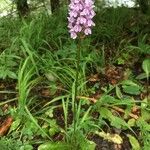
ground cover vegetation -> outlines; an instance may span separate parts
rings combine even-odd
[[[0,137],[0,149],[5,150],[83,150],[149,150],[150,144],[150,89],[149,85],[150,67],[150,15],[139,8],[128,8],[124,6],[115,8],[107,7],[100,7],[100,3],[96,3],[96,15],[94,19],[95,26],[92,30],[92,35],[80,41],[71,39],[67,29],[68,21],[68,5],[58,5],[53,5],[53,14],[49,15],[45,9],[38,11],[31,12],[29,6],[26,12],[25,10],[20,11],[18,17],[7,16],[0,18]],[[80,61],[78,67],[78,86],[76,86],[77,57],[76,54],[79,48],[80,43]]]

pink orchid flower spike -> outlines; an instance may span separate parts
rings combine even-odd
[[[69,7],[69,13],[68,22],[69,22],[68,26],[70,35],[72,39],[76,39],[78,37],[78,33],[82,33],[82,35],[88,35],[92,33],[91,28],[96,25],[95,24],[92,19],[95,15],[94,9],[95,5],[94,7],[94,1],[92,0],[71,0]]]

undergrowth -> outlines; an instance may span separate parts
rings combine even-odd
[[[149,25],[150,17],[142,15],[136,10],[121,7],[116,9],[110,8],[100,9],[95,18],[96,26],[93,31],[92,36],[82,41],[81,58],[79,73],[79,81],[77,100],[78,105],[76,115],[76,133],[73,132],[73,112],[72,108],[73,104],[75,86],[76,66],[76,59],[77,43],[69,38],[67,27],[67,15],[66,11],[62,10],[53,15],[49,16],[44,12],[21,20],[17,18],[1,18],[0,25],[0,81],[8,82],[12,81],[16,83],[13,87],[14,91],[1,88],[0,94],[6,95],[8,103],[11,92],[17,92],[12,98],[16,98],[8,104],[8,110],[3,112],[4,105],[3,100],[0,104],[1,108],[1,116],[11,116],[13,119],[11,126],[5,137],[1,137],[0,142],[0,147],[5,150],[30,150],[34,149],[43,150],[56,149],[73,150],[77,149],[86,150],[93,150],[98,147],[96,141],[93,137],[97,134],[99,138],[103,138],[111,143],[123,145],[128,138],[129,148],[148,150],[150,145],[150,136],[149,113],[150,109],[149,98],[149,86],[150,60],[149,62],[150,46],[149,40],[150,34]]]

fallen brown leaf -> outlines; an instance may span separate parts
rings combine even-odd
[[[0,127],[0,136],[2,136],[6,134],[6,133],[9,129],[13,121],[13,118],[9,116],[9,117],[6,118]]]
[[[113,85],[117,84],[119,81],[123,79],[123,69],[119,67],[111,66],[109,66],[105,68],[105,74],[108,81]]]
[[[113,109],[118,112],[123,113],[125,113],[125,111],[121,108],[114,106],[112,106],[112,110]],[[129,114],[130,117],[135,119],[136,121],[139,117],[138,116],[132,113]]]
[[[90,101],[94,103],[98,102],[97,101],[97,99],[88,97],[82,96],[77,96],[78,99],[85,99]]]

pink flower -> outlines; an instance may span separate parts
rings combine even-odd
[[[74,39],[78,38],[77,37],[77,34],[74,32],[69,33],[71,34],[71,38]]]
[[[85,19],[82,15],[81,17],[79,17],[78,16],[77,23],[81,24],[85,24],[87,20],[86,21],[86,17]]]
[[[87,35],[91,34],[91,29],[90,28],[86,28],[84,31],[85,35]]]
[[[77,32],[81,32],[82,28],[80,25],[75,25],[74,27],[74,31]]]
[[[69,23],[68,26],[71,37],[71,38],[76,39],[78,35],[78,33],[85,34],[83,35],[88,35],[92,33],[91,28],[93,26],[95,26],[95,24],[92,20],[95,15],[95,13],[93,9],[94,7],[94,1],[92,0],[71,0],[71,2],[69,6],[69,15],[68,19]]]
[[[95,23],[93,21],[89,19],[87,22],[87,24],[89,27],[94,26],[95,26]]]

